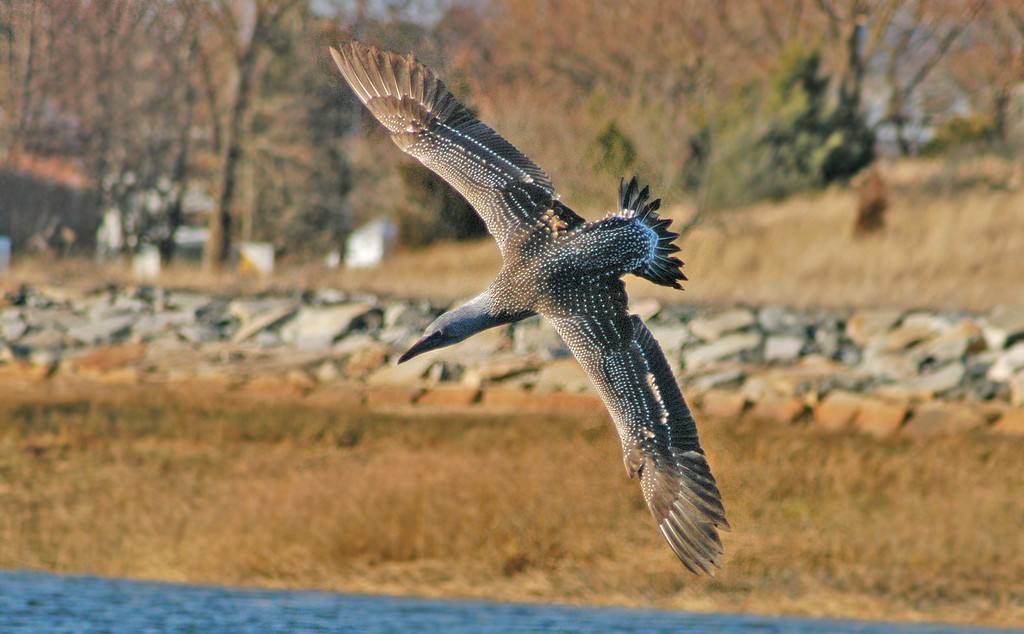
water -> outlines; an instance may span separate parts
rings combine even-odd
[[[62,576],[40,573],[0,571],[0,633],[83,633],[138,634],[149,632],[193,632],[197,633],[240,632],[291,632],[427,633],[468,634],[545,632],[564,633],[663,633],[688,632],[732,634],[934,634],[1001,631],[938,625],[899,625],[850,621],[782,618],[724,614],[699,614],[646,610],[436,600],[350,595],[323,592],[241,589],[143,582],[82,576]]]

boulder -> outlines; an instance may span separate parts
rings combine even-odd
[[[127,337],[135,320],[134,315],[118,315],[90,322],[69,328],[67,332],[68,337],[81,344],[90,345],[106,344],[118,341]]]
[[[1011,345],[1024,338],[1024,310],[1003,306],[992,309],[981,321],[983,333],[989,347],[998,350]]]
[[[858,311],[848,318],[845,328],[845,336],[859,345],[865,346],[873,339],[889,331],[899,321],[903,314],[902,309],[868,309]]]
[[[843,391],[833,391],[826,396],[817,406],[814,410],[814,419],[818,426],[829,431],[844,431],[852,428],[854,422],[864,406],[867,399],[861,395]]]
[[[909,419],[902,429],[902,433],[913,436],[930,436],[962,432],[985,427],[985,417],[969,406],[957,403],[930,402],[918,405]]]
[[[805,344],[804,338],[790,335],[770,335],[765,339],[764,360],[768,363],[790,363],[794,362],[798,359]]]
[[[861,404],[860,410],[853,422],[853,428],[858,431],[876,437],[884,437],[892,435],[898,431],[906,418],[908,409],[905,405],[893,402],[888,402],[877,399],[867,398]]]
[[[1024,341],[1015,344],[1007,349],[996,352],[994,360],[987,372],[986,377],[993,381],[1008,382],[1020,369],[1024,368]]]
[[[745,415],[753,420],[783,424],[790,424],[794,422],[802,415],[806,408],[804,401],[798,397],[766,395],[752,405]]]
[[[969,352],[979,352],[984,349],[985,344],[980,327],[972,321],[964,319],[949,327],[944,331],[914,347],[912,351],[913,357],[920,360],[931,359],[942,362],[960,359]]]
[[[761,335],[755,332],[743,332],[724,336],[710,343],[696,346],[688,346],[683,352],[684,367],[688,369],[695,369],[707,366],[713,363],[737,356],[746,351],[756,349],[761,343]]]
[[[753,313],[749,310],[741,308],[737,308],[713,315],[692,320],[688,325],[690,332],[705,341],[714,341],[726,334],[748,328],[756,323],[756,319]]]
[[[302,307],[280,330],[282,340],[295,347],[302,350],[330,347],[333,342],[348,332],[358,321],[372,310],[372,304],[357,303],[320,307]]]
[[[541,368],[534,381],[535,388],[539,390],[550,391],[579,393],[594,390],[591,380],[575,358],[563,358],[548,362]]]
[[[514,324],[512,328],[513,349],[520,354],[538,354],[547,359],[570,356],[570,352],[549,321],[538,316],[529,318]]]

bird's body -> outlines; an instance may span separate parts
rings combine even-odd
[[[438,318],[401,360],[464,340],[479,331],[537,314],[547,317],[589,375],[609,409],[621,440],[627,473],[640,478],[642,493],[670,545],[688,570],[712,573],[723,552],[717,530],[728,528],[720,495],[699,443],[696,426],[661,349],[641,320],[629,312],[622,276],[632,273],[663,285],[679,288],[681,262],[673,257],[675,236],[656,212],[661,201],[649,201],[647,188],[640,190],[635,180],[620,183],[619,210],[596,222],[588,222],[560,202],[549,177],[527,157],[462,107],[431,72],[412,59],[352,42],[331,53],[343,75],[363,103],[390,132],[397,145],[446,180],[473,205],[498,243],[504,263],[495,281],[476,298]]]

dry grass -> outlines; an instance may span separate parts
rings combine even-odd
[[[5,394],[0,404],[0,566],[206,582],[335,588],[343,590],[880,618],[1010,624],[1024,620],[1024,544],[1018,535],[1024,510],[1021,440],[970,435],[928,440],[882,440],[780,428],[752,428],[722,421],[704,424],[705,443],[720,481],[734,531],[726,536],[727,564],[716,580],[688,576],[661,541],[635,485],[625,477],[612,427],[607,421],[565,417],[385,415],[286,399],[250,401],[231,396],[206,403],[154,388],[131,393]]]

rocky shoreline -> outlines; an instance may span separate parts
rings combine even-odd
[[[244,393],[286,393],[300,396],[326,392],[354,404],[425,409],[476,407],[533,411],[573,409],[603,411],[598,395],[553,330],[539,317],[479,334],[472,341],[395,365],[395,359],[445,307],[327,290],[234,297],[213,293],[144,286],[87,292],[25,286],[0,298],[0,380],[41,382],[77,379],[107,383],[204,383]],[[935,434],[979,430],[1024,435],[1024,311],[997,309],[983,315],[956,311],[884,309],[800,310],[776,306],[714,309],[640,301],[633,306],[661,343],[691,403],[706,415],[725,420],[742,417],[781,424],[805,424],[829,430],[855,430],[878,436]]]

